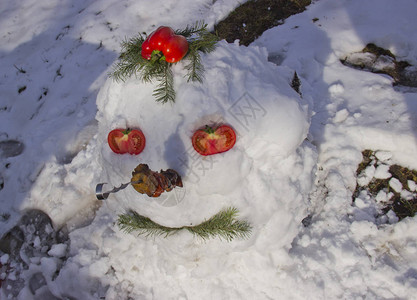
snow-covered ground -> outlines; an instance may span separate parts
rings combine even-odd
[[[21,250],[22,261],[16,262],[11,254],[1,255],[2,275],[1,298],[34,299],[320,299],[412,299],[417,291],[417,223],[414,217],[399,220],[390,212],[383,223],[375,214],[375,199],[361,193],[353,204],[352,195],[357,183],[356,170],[365,148],[375,150],[383,162],[380,171],[395,163],[417,170],[417,91],[411,88],[393,87],[391,77],[350,68],[339,62],[348,54],[362,50],[369,42],[388,49],[399,59],[417,66],[416,2],[411,0],[315,1],[303,13],[291,17],[282,25],[268,30],[248,47],[220,41],[215,51],[202,57],[206,70],[204,84],[186,82],[181,62],[174,67],[176,103],[163,105],[155,102],[151,94],[154,86],[132,78],[123,83],[114,81],[107,76],[120,51],[120,42],[140,32],[150,32],[161,24],[179,28],[203,19],[212,27],[243,1],[228,0],[168,1],[152,0],[46,1],[22,0],[0,4],[0,184],[0,236],[9,231],[26,209],[41,209],[51,217],[55,229],[67,232],[70,240],[56,238],[52,247],[43,248],[42,236],[32,231],[31,257]],[[133,209],[166,226],[180,226],[200,223],[228,205],[236,207],[253,228],[250,239],[227,242],[215,239],[203,241],[186,232],[168,237],[147,238],[121,232],[115,223],[120,212]],[[104,181],[114,186],[130,180],[131,173],[138,163],[146,163],[154,170],[173,168],[181,174],[185,186],[152,200],[137,193],[130,187],[100,202],[95,197],[95,185]],[[204,158],[194,153],[190,138],[195,130],[206,124],[222,122],[232,125],[238,133],[236,146],[228,152]],[[111,129],[128,126],[141,128],[147,139],[147,147],[139,156],[116,155],[107,147],[106,136]],[[289,86],[295,70],[301,79],[301,97]]]

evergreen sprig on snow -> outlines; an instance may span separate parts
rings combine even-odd
[[[157,86],[153,93],[156,101],[164,103],[171,101],[175,103],[175,95],[173,74],[171,68],[173,64],[166,61],[161,53],[152,56],[151,60],[144,59],[141,55],[142,44],[146,40],[146,36],[140,35],[124,41],[121,45],[122,51],[118,61],[115,65],[113,70],[109,75],[117,81],[124,81],[128,78],[134,75],[138,78],[147,83],[158,82]],[[192,25],[180,30],[176,30],[175,34],[184,36],[187,40],[189,44],[189,49],[186,55],[183,59],[185,63],[184,67],[187,71],[187,81],[196,81],[203,82],[204,67],[201,61],[200,53],[208,53],[214,50],[219,37],[207,31],[207,25],[202,20]]]
[[[163,236],[167,237],[181,230],[187,230],[194,235],[206,240],[210,238],[218,237],[227,241],[231,241],[235,238],[245,239],[249,237],[252,227],[247,221],[241,221],[236,218],[238,213],[236,208],[231,207],[221,211],[209,219],[198,225],[193,226],[173,227],[167,227],[154,222],[149,218],[141,215],[133,211],[119,216],[117,223],[121,230],[127,233],[135,232],[139,235],[143,235],[147,237]]]
[[[189,81],[197,81],[202,82],[203,80],[204,67],[201,61],[201,57],[199,52],[206,53],[212,52],[215,48],[218,38],[216,35],[214,35],[207,31],[207,25],[200,21],[193,26],[187,26],[187,28],[181,31],[176,31],[176,34],[185,36],[189,41],[189,50],[187,54],[184,59],[189,61],[185,68],[188,72],[187,76]]]

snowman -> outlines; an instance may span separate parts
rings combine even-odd
[[[272,225],[287,228],[297,228],[307,213],[308,197],[312,184],[312,179],[306,181],[299,178],[313,177],[316,153],[313,146],[306,141],[310,115],[306,101],[291,86],[291,76],[294,71],[279,67],[268,61],[265,49],[257,47],[245,47],[219,40],[213,52],[200,54],[204,69],[204,82],[187,80],[187,63],[184,59],[169,66],[174,80],[175,101],[163,103],[154,99],[157,83],[140,80],[140,76],[131,76],[120,82],[110,77],[100,91],[97,99],[98,143],[100,165],[104,168],[99,180],[117,188],[122,182],[126,184],[103,197],[103,185],[99,190],[100,197],[105,199],[107,208],[119,215],[130,211],[139,212],[168,227],[178,228],[184,225],[200,223],[226,206],[237,207],[243,216],[255,224],[255,228],[266,219],[272,220]],[[140,130],[147,145],[134,155],[115,152],[108,134],[117,128]],[[166,174],[164,170],[171,170],[182,184],[173,184],[160,174]],[[217,129],[226,127],[230,129],[227,134]],[[293,236],[288,236],[284,241],[292,240]]]

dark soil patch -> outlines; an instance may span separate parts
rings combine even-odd
[[[372,43],[370,43],[366,45],[366,46],[362,51],[362,52],[367,53],[372,53],[378,56],[384,55],[392,57],[394,60],[395,58],[391,51],[379,47]]]
[[[389,165],[389,173],[393,176],[389,178],[383,179],[373,178],[366,187],[357,185],[356,189],[353,195],[353,201],[364,189],[375,198],[380,191],[391,192],[393,195],[388,202],[384,203],[380,214],[385,214],[390,210],[394,211],[398,218],[401,220],[407,217],[414,217],[417,211],[417,195],[416,191],[410,190],[409,181],[411,181],[417,184],[417,171],[406,168],[396,164]],[[365,150],[362,152],[363,160],[359,165],[357,171],[358,176],[363,173],[368,166],[381,164],[375,156],[375,152],[371,150]],[[404,199],[401,194],[394,190],[390,185],[390,180],[395,177],[401,184],[403,190],[413,193],[413,197],[408,199]]]
[[[362,51],[350,54],[340,61],[345,65],[355,68],[368,71],[375,73],[388,75],[394,79],[394,85],[400,85],[404,86],[417,87],[417,68],[406,61],[398,61],[393,53],[370,42]]]
[[[232,43],[238,38],[240,45],[248,46],[266,30],[281,24],[283,24],[284,20],[292,15],[302,12],[311,2],[311,0],[251,0],[234,9],[227,18],[215,25],[214,30],[221,39],[225,39],[227,42]]]
[[[371,156],[375,155],[374,154],[374,151],[370,150],[364,150],[362,153],[363,159],[361,163],[359,165],[356,172],[356,175],[358,175],[370,164],[372,160],[371,161]]]

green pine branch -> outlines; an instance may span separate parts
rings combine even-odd
[[[213,52],[218,41],[218,37],[211,33],[206,30],[206,24],[202,29],[197,31],[198,35],[197,38],[192,39],[189,43],[189,50],[184,60],[188,60],[188,64],[186,64],[185,69],[188,71],[187,76],[187,81],[196,81],[203,82],[204,74],[204,67],[201,60],[200,52],[205,53]]]
[[[189,231],[195,235],[205,239],[213,238],[217,236],[226,240],[230,241],[236,238],[244,239],[249,237],[251,230],[251,225],[246,221],[241,221],[236,219],[238,212],[237,208],[230,207],[218,213],[208,220],[198,225],[194,226],[190,226],[184,227]]]
[[[251,225],[246,221],[236,219],[238,212],[236,208],[231,207],[221,211],[209,219],[198,225],[193,226],[173,227],[167,227],[154,222],[150,219],[132,211],[128,213],[119,216],[117,223],[121,230],[127,233],[135,232],[139,235],[143,235],[147,237],[163,236],[166,237],[171,235],[181,230],[187,230],[194,235],[206,240],[210,238],[218,237],[227,241],[231,241],[235,238],[245,239],[249,237],[252,229]]]
[[[192,51],[186,56],[188,57],[184,58],[190,62],[184,66],[186,67],[183,67],[188,71],[187,74],[187,82],[193,81],[197,81],[201,83],[203,82],[204,74],[204,70],[205,70],[203,65],[201,62],[201,58],[198,52],[196,51]]]
[[[125,79],[137,74],[145,68],[147,60],[143,59],[140,54],[141,50],[141,46],[145,39],[140,34],[139,36],[123,41],[121,45],[122,51],[118,61],[115,65],[112,72],[108,75],[118,81],[125,81]]]
[[[216,44],[219,40],[219,37],[216,35],[211,33],[206,30],[201,30],[203,31],[198,32],[198,36],[194,39],[190,40],[191,48],[204,53],[208,53],[214,51],[216,46]]]
[[[173,74],[168,62],[164,61],[164,62],[160,64],[164,67],[163,68],[161,75],[158,77],[159,83],[156,89],[154,90],[153,95],[156,99],[156,101],[163,103],[165,103],[169,101],[175,102],[175,96],[176,94],[174,89]]]
[[[129,211],[131,212],[125,214],[119,215],[117,223],[120,229],[126,233],[131,233],[135,231],[138,235],[143,235],[147,237],[162,236],[166,237],[180,230],[179,228],[173,228],[160,225],[156,223],[149,218],[141,215],[133,211]]]
[[[166,62],[165,58],[161,52],[153,53],[151,60],[146,60],[141,55],[141,47],[147,36],[139,35],[121,43],[122,52],[112,71],[109,75],[117,81],[124,81],[131,76],[135,76],[144,82],[149,83],[158,82],[153,94],[158,102],[165,103],[170,101],[175,102],[175,93],[173,81],[172,64]],[[188,81],[196,81],[203,82],[204,67],[201,61],[200,53],[207,53],[215,49],[215,45],[218,40],[217,36],[207,31],[207,25],[204,21],[200,21],[191,26],[187,26],[184,30],[177,30],[176,33],[185,36],[189,44],[189,50],[187,54],[184,58],[187,62],[185,66],[187,73]]]
[[[182,35],[187,38],[188,38],[195,34],[200,32],[207,31],[207,25],[203,20],[199,20],[201,21],[197,21],[194,25],[187,25],[186,28],[178,30],[175,30],[175,34],[178,35]]]

